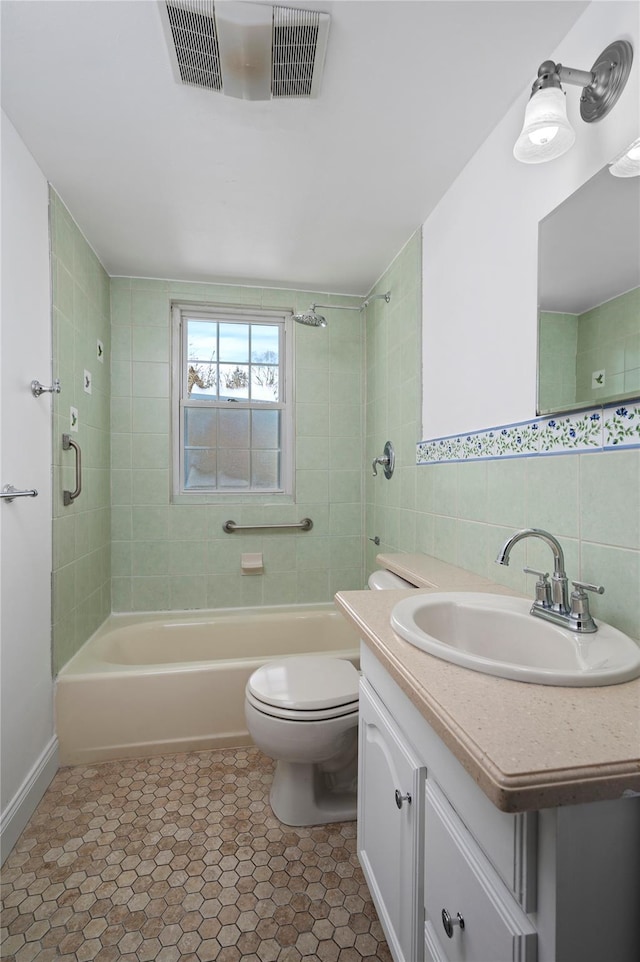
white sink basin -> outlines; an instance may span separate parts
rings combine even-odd
[[[499,595],[465,592],[448,592],[414,596],[400,601],[392,610],[391,625],[395,632],[417,648],[450,662],[477,671],[523,682],[561,686],[604,686],[628,681],[640,676],[640,647],[631,638],[609,625],[598,622],[598,632],[585,635],[574,633],[530,614],[531,602],[525,599]]]

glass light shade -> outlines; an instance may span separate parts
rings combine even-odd
[[[575,133],[566,116],[565,94],[559,87],[550,87],[538,91],[532,96],[527,105],[523,128],[514,147],[514,158],[525,163],[541,163],[554,159],[569,150],[575,140]]]
[[[215,15],[217,28],[223,88],[225,95],[248,100],[271,100],[271,66],[272,6],[255,3],[226,0],[216,3]]]
[[[640,176],[640,138],[638,138],[623,152],[611,163],[609,170],[612,175],[618,177],[625,177]]]

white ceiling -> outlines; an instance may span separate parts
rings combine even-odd
[[[583,11],[586,2],[461,1],[337,0],[316,3],[292,0],[289,5],[324,10],[332,15],[321,97],[311,101],[246,102],[175,83],[156,0],[2,0],[2,101],[5,110],[49,180],[58,191],[110,274],[246,283],[365,295],[403,244],[426,218],[461,170]]]

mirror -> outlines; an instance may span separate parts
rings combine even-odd
[[[640,396],[640,177],[613,177],[606,166],[539,223],[538,278],[538,414],[558,413]]]

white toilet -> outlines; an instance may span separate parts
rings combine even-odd
[[[300,656],[267,663],[252,673],[245,690],[245,714],[248,730],[256,746],[277,762],[270,794],[271,807],[279,821],[292,826],[304,826],[354,820],[356,815],[359,673],[350,661],[322,656]],[[389,571],[376,571],[369,577],[369,587],[373,589],[415,587]]]
[[[265,664],[253,673],[246,686],[245,712],[248,729],[255,744],[267,755],[277,760],[270,796],[271,806],[278,819],[286,825],[303,826],[356,819],[356,805],[359,673],[349,661],[321,656],[299,656]]]

